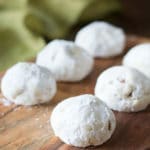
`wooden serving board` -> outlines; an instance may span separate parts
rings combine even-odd
[[[78,148],[67,145],[62,142],[56,137],[54,135],[52,129],[50,125],[49,120],[52,110],[56,104],[66,98],[77,95],[90,93],[93,94],[94,88],[98,75],[105,69],[111,66],[117,65],[121,64],[122,56],[109,59],[96,59],[94,68],[92,73],[84,80],[80,82],[76,83],[58,83],[58,91],[54,99],[48,104],[30,107],[26,107],[13,105],[7,106],[0,104],[0,150],[84,150],[83,148]],[[102,145],[97,147],[92,147],[84,148],[87,150],[146,150],[150,149],[150,107],[143,111],[136,113],[123,113],[115,112],[116,117],[117,121],[117,126],[115,131],[112,137],[109,141]],[[150,39],[133,36],[128,36],[127,44],[125,52],[131,47],[139,43],[146,42],[150,42]]]

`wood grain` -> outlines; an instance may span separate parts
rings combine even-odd
[[[82,150],[81,148],[77,148],[67,145],[62,142],[56,137],[55,138],[49,122],[50,115],[52,110],[57,103],[68,97],[83,94],[89,93],[93,94],[94,87],[98,76],[103,70],[111,66],[121,64],[122,56],[109,59],[96,59],[94,68],[92,73],[84,80],[80,82],[76,83],[58,83],[58,91],[54,99],[48,104],[31,107],[26,107],[13,105],[9,106],[3,106],[3,104],[0,104],[0,150],[60,150]],[[136,113],[121,113],[115,112],[117,120],[117,127],[115,132],[110,140],[106,143],[101,146],[97,147],[90,147],[85,150],[146,150],[150,149],[150,107],[144,111]],[[128,36],[127,44],[125,52],[131,47],[139,43],[146,42],[150,42],[150,39],[145,38],[141,38],[134,36]]]

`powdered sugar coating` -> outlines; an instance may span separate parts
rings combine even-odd
[[[105,102],[111,109],[119,111],[130,112],[134,112],[142,110],[146,108],[150,103],[150,81],[146,76],[135,69],[123,66],[116,66],[105,70],[98,78],[95,89],[95,95]]]
[[[83,49],[76,45],[72,42],[71,41],[59,40],[55,40],[51,42],[38,54],[37,58],[36,63],[49,69],[54,75],[56,79],[56,80],[61,81],[71,81],[71,82],[75,81],[79,81],[85,78],[91,71],[93,67],[93,58]]]
[[[86,147],[92,145],[97,146],[95,145],[100,145],[108,140],[111,136],[115,129],[116,123],[115,117],[112,111],[100,100],[96,97],[95,96],[86,94],[87,95],[83,95],[69,98],[63,101],[56,106],[53,111],[51,117],[51,124],[56,136],[58,136],[61,140],[70,145],[76,146],[79,147]]]
[[[135,47],[131,48],[127,54],[125,56],[123,60],[123,65],[135,68],[136,69],[145,74],[146,76],[150,78],[150,43],[145,43],[137,45]]]
[[[44,68],[32,63],[28,63],[22,62],[20,63],[18,63],[9,69],[5,74],[2,80],[1,85],[1,89],[3,94],[8,100],[20,105],[33,105],[50,101],[52,99],[56,92],[56,82],[52,75],[50,71],[45,68]]]
[[[84,27],[78,32],[75,39],[75,43],[78,45],[82,47],[86,50],[94,57],[104,57],[102,58],[110,57],[118,55],[123,51],[125,44],[125,35],[122,29],[118,27],[116,27],[108,23],[100,21],[95,21]]]

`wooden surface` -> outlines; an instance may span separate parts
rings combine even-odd
[[[98,75],[105,69],[111,66],[121,64],[122,56],[109,59],[95,59],[95,65],[93,71],[86,79],[81,82],[77,83],[58,83],[58,91],[54,99],[48,104],[31,107],[26,107],[13,105],[9,106],[3,106],[3,104],[0,104],[0,150],[60,150],[81,150],[81,149],[69,146],[61,142],[58,138],[54,137],[53,132],[50,126],[49,121],[50,115],[55,105],[62,100],[71,96],[89,93],[93,94],[94,88]],[[144,111],[136,113],[121,113],[115,112],[116,117],[117,121],[117,127],[111,139],[107,142],[101,146],[97,147],[90,147],[85,150],[146,150],[150,149],[150,107]],[[144,42],[150,41],[149,39],[141,38],[130,36],[128,39],[126,50],[134,45],[139,43]]]

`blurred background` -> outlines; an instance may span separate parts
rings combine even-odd
[[[19,61],[30,60],[35,57],[38,52],[42,49],[47,42],[55,38],[61,38],[73,40],[76,32],[83,26],[92,21],[99,20],[107,21],[123,28],[127,34],[133,34],[139,36],[150,37],[150,0],[0,0],[0,71],[2,71]]]

